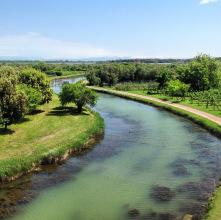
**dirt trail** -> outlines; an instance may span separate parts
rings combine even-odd
[[[103,92],[102,91],[106,92],[111,91],[112,94],[126,95],[128,96],[140,98],[153,101],[175,107],[186,111],[189,112],[193,113],[216,123],[221,126],[221,117],[216,116],[212,114],[202,111],[198,110],[194,108],[190,107],[180,104],[174,103],[149,96],[142,95],[129,93],[127,92],[112,90],[107,89],[103,88],[96,87],[92,87],[94,90]]]

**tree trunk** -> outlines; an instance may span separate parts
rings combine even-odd
[[[82,105],[78,105],[77,108],[78,113],[81,113],[82,112],[82,108],[83,106]]]
[[[6,132],[8,124],[6,121],[4,124],[4,129]]]

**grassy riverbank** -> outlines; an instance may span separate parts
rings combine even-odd
[[[172,112],[178,115],[183,116],[200,125],[207,129],[210,132],[219,137],[221,137],[221,126],[220,126],[214,122],[195,114],[169,105],[164,103],[162,103],[145,98],[139,97],[132,94],[127,93],[123,93],[119,91],[108,89],[104,89],[97,87],[90,87],[99,92],[101,92],[116,95],[120,97],[121,97],[136,101],[146,104],[149,104]]]
[[[209,212],[207,214],[204,219],[205,220],[220,220],[221,218],[221,188],[219,187],[215,193],[215,194],[211,201],[210,208]]]
[[[154,97],[157,98],[164,100],[170,101],[176,103],[178,102],[179,103],[202,111],[207,112],[214,115],[221,117],[221,111],[216,108],[214,110],[214,107],[210,106],[209,105],[207,109],[205,105],[200,105],[196,102],[192,102],[189,98],[185,98],[184,100],[178,99],[180,98],[171,97],[167,95],[163,94],[157,94],[155,95],[148,95],[148,96]],[[147,95],[147,93],[145,92],[147,91],[139,90],[136,90],[132,91],[127,91],[134,94],[144,95]]]
[[[56,79],[63,79],[67,78],[76,77],[84,76],[85,74],[85,72],[83,71],[65,71],[67,72],[63,72],[61,76],[50,76],[50,79],[53,79],[51,80]]]
[[[81,114],[77,114],[74,107],[69,106],[68,108],[64,109],[60,108],[58,97],[54,95],[53,97],[53,101],[40,107],[39,113],[32,115],[28,115],[23,122],[12,125],[11,124],[9,132],[5,133],[1,129],[0,140],[1,145],[0,150],[0,176],[3,181],[6,177],[10,177],[27,172],[33,167],[44,161],[58,157],[61,157],[66,154],[68,150],[73,149],[74,151],[78,151],[84,147],[94,135],[98,134],[103,132],[103,121],[97,113],[86,111]]]

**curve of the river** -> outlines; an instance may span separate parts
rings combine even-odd
[[[201,219],[209,199],[219,181],[221,174],[221,141],[203,129],[189,121],[173,114],[150,106],[108,95],[102,94],[95,109],[101,114],[105,121],[105,135],[103,140],[96,145],[94,149],[82,156],[72,158],[64,164],[57,167],[53,166],[46,167],[43,172],[24,177],[10,184],[1,187],[0,196],[0,212],[4,211],[12,214],[12,220],[112,220],[135,219],[163,220],[182,219],[185,213],[196,215],[197,219]]]

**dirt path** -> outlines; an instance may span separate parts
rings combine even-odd
[[[102,92],[102,91],[106,92],[111,91],[112,94],[116,94],[134,97],[140,98],[148,100],[151,100],[159,103],[166,104],[166,105],[175,107],[179,109],[185,110],[185,111],[193,113],[216,123],[221,126],[221,118],[219,117],[206,112],[198,110],[194,108],[190,107],[180,104],[174,103],[149,96],[140,95],[138,94],[134,94],[126,92],[121,91],[111,90],[103,88],[96,87],[92,87],[94,90]]]

